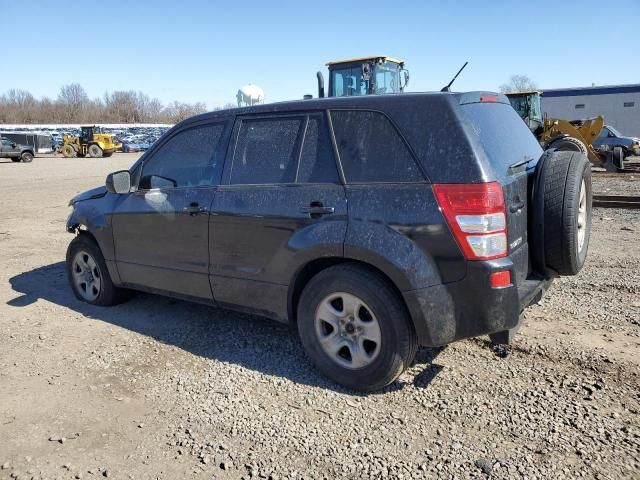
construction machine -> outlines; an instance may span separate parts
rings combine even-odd
[[[66,158],[75,157],[83,157],[87,156],[95,158],[111,156],[115,151],[122,148],[122,144],[118,142],[115,135],[105,133],[101,127],[97,126],[82,126],[80,135],[78,136],[65,134],[63,138],[63,143],[59,150]]]
[[[515,92],[506,94],[513,107],[534,134],[544,149],[552,148],[563,151],[577,151],[586,155],[592,164],[597,167],[606,167],[612,164],[616,166],[619,162],[615,155],[619,152],[602,153],[594,148],[593,143],[598,136],[604,125],[604,117],[600,116],[583,120],[577,120],[571,121],[543,116],[541,108],[541,90]]]
[[[409,72],[404,67],[404,61],[382,55],[327,62],[329,73],[329,87],[326,97],[358,96],[374,94],[399,93],[403,92],[409,81]],[[325,97],[324,78],[322,72],[317,72],[318,84],[318,97]]]

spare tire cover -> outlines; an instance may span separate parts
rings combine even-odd
[[[583,267],[587,254],[591,227],[592,201],[591,168],[587,157],[579,152],[557,151],[546,151],[538,163],[532,201],[533,207],[533,235],[532,256],[535,266],[549,274],[576,275]]]

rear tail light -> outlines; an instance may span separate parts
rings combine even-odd
[[[511,285],[511,273],[508,269],[507,271],[494,272],[490,274],[490,284],[492,288],[502,288]]]
[[[507,255],[507,236],[505,206],[503,192],[498,182],[475,184],[436,184],[432,186],[436,199],[451,230],[465,257],[469,260],[485,260],[503,257]]]

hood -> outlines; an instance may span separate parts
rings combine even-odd
[[[78,202],[93,199],[100,198],[106,195],[107,191],[105,185],[100,187],[94,188],[81,193],[73,197],[69,202],[69,206],[71,206]]]

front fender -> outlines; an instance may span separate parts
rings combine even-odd
[[[75,202],[73,209],[66,222],[66,230],[71,233],[75,233],[81,230],[86,231],[94,237],[100,248],[105,260],[114,260],[114,247],[110,221],[104,213],[104,198],[88,201]]]

